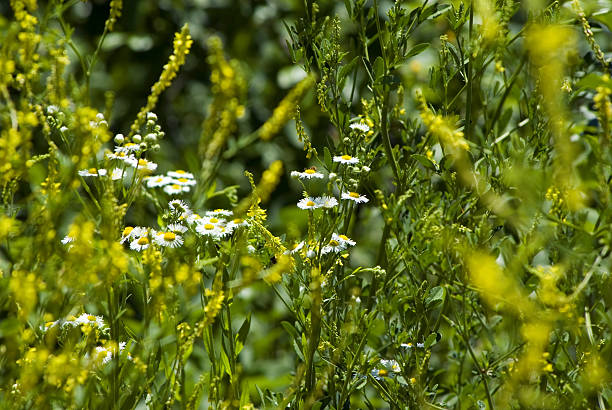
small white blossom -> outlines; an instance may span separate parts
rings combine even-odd
[[[170,231],[164,232],[156,232],[153,238],[154,242],[160,246],[175,248],[180,246],[183,244],[183,240],[182,236]]]
[[[291,176],[296,178],[303,179],[310,179],[315,178],[320,179],[324,178],[324,174],[317,172],[313,169],[307,169],[303,172],[293,171],[291,172]]]
[[[169,177],[160,175],[156,176],[152,176],[145,178],[146,184],[148,188],[162,187],[172,183],[173,179]]]
[[[179,185],[175,183],[172,183],[172,184],[164,186],[163,191],[169,195],[172,195],[181,194],[185,192],[189,192],[190,191],[190,187],[189,186],[185,186]]]
[[[320,197],[314,198],[314,202],[316,203],[317,207],[332,208],[338,205],[338,202],[336,198],[329,196],[322,196],[324,197]]]
[[[97,177],[100,176],[104,176],[108,173],[106,169],[101,169],[92,168],[88,169],[85,169],[77,171],[79,175],[84,177],[89,176]]]
[[[178,178],[183,178],[194,179],[194,175],[191,173],[187,172],[183,170],[174,170],[176,171],[171,171],[167,172],[167,174],[169,177]]]
[[[357,122],[350,124],[350,126],[349,127],[354,130],[363,132],[364,133],[368,133],[366,132],[370,131],[370,127],[366,124],[362,122]]]
[[[137,169],[137,170],[154,171],[157,169],[157,164],[153,162],[143,158],[138,159],[134,158],[133,159],[127,160],[126,161],[129,165]]]
[[[370,200],[367,197],[355,192],[343,192],[341,198],[353,201],[357,203],[366,203]]]
[[[184,178],[173,178],[175,179],[171,179],[171,183],[183,186],[191,186],[196,185],[196,181],[194,179]]]
[[[70,243],[74,242],[75,238],[67,235],[61,240],[61,243],[65,245]]]
[[[216,210],[208,211],[206,212],[206,216],[216,216],[231,217],[233,214],[233,212],[228,210],[222,209],[214,209]]]
[[[297,206],[301,209],[313,209],[318,208],[315,198],[306,197],[306,198],[301,199],[297,204]]]
[[[338,162],[344,164],[355,164],[359,162],[359,159],[351,156],[349,155],[342,155],[340,156],[334,156],[333,159],[334,162]]]

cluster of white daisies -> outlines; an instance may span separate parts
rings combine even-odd
[[[97,316],[86,313],[83,313],[77,317],[75,316],[71,316],[66,319],[48,322],[43,326],[43,330],[47,331],[51,328],[58,326],[61,328],[72,327],[79,327],[85,325],[95,328],[103,332],[109,331],[102,317],[103,316]]]
[[[164,192],[170,195],[174,195],[189,192],[192,186],[196,185],[196,181],[193,174],[182,170],[178,170],[174,171],[170,171],[165,175],[150,176],[144,179],[148,188],[153,188],[162,187]]]
[[[102,316],[91,315],[87,313],[83,313],[78,316],[71,316],[66,319],[59,320],[45,323],[41,328],[45,332],[52,328],[57,327],[63,330],[69,328],[74,328],[83,326],[87,326],[97,329],[104,334],[108,334],[109,330]],[[94,348],[93,357],[94,362],[98,363],[105,364],[111,361],[114,354],[120,354],[125,348],[127,344],[126,342],[120,342],[118,345],[112,342],[107,346],[97,346]],[[130,360],[131,358],[128,352],[127,356]],[[87,354],[86,359],[91,358]]]
[[[203,217],[192,211],[185,202],[178,200],[169,201],[170,211],[178,222],[167,225],[163,230],[159,231],[146,227],[139,226],[135,227],[127,226],[123,231],[120,243],[129,243],[130,250],[141,251],[146,249],[154,242],[157,246],[174,248],[182,246],[184,242],[183,234],[189,230],[199,235],[218,240],[225,238],[232,234],[234,230],[242,226],[248,226],[249,222],[238,218],[232,218],[233,213],[229,210],[219,209],[207,211]]]
[[[339,204],[338,199],[332,196],[326,196],[314,197],[308,196],[301,199],[297,204],[298,208],[310,211],[319,208],[334,208]],[[331,238],[327,244],[320,249],[321,255],[332,253],[339,253],[356,244],[355,242],[343,234],[333,233]],[[319,179],[326,178],[323,174],[317,171],[312,167],[301,172],[297,171],[291,171],[291,176],[302,180]],[[340,199],[347,200],[356,203],[366,203],[370,200],[365,196],[355,192],[345,190],[341,190]],[[332,161],[342,164],[355,164],[359,163],[359,159],[346,154],[339,156],[334,156]],[[294,245],[287,253],[294,254],[304,249],[305,243],[303,241]],[[315,257],[317,250],[310,249],[306,251],[306,256],[310,258]],[[331,174],[327,177],[335,179],[336,175]]]
[[[308,197],[301,199],[296,205],[301,209],[310,210],[320,208],[332,208],[338,205],[337,199],[331,196],[313,197],[308,196]],[[305,179],[323,179],[324,175],[311,168],[304,171],[305,172],[292,171],[291,176],[304,180]],[[341,199],[348,200],[358,203],[366,203],[370,200],[367,197],[356,192],[348,191],[341,191]],[[360,161],[358,158],[347,155],[343,155],[339,156],[334,156],[332,161],[342,164],[356,164]],[[330,174],[330,179],[334,174]]]

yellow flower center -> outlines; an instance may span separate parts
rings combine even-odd
[[[141,166],[146,166],[148,163],[149,162],[145,159],[139,159],[138,161],[138,165]]]
[[[95,316],[92,315],[88,315],[87,318],[89,321],[94,321],[96,320]]]
[[[95,168],[91,168],[87,171],[91,174],[97,174],[97,169]]]
[[[349,192],[349,196],[353,198],[358,198],[361,196],[357,193],[353,192]]]
[[[166,241],[173,241],[176,239],[176,235],[172,232],[165,232],[163,236],[163,239]]]
[[[159,182],[163,181],[163,177],[159,177],[155,179],[155,182]]]
[[[222,212],[225,210],[223,209],[216,209],[212,212]]]
[[[309,201],[306,202],[306,206],[311,207],[315,205],[315,203],[314,202],[309,200]]]
[[[144,245],[149,244],[149,242],[148,238],[144,237],[142,237],[138,239],[137,243],[140,245]]]
[[[214,225],[209,223],[207,224],[205,224],[204,227],[206,230],[210,230],[214,229]]]
[[[209,221],[212,223],[218,223],[219,221],[219,220],[215,218],[211,218]]]
[[[178,189],[176,190],[180,189],[180,186],[176,184],[173,184],[172,187],[174,189]]]
[[[130,234],[134,228],[130,226],[128,226],[124,228],[122,236],[124,236],[124,237]]]
[[[386,376],[388,374],[387,370],[383,369],[382,369],[380,370],[379,371],[379,376]]]
[[[234,223],[239,224],[243,222],[243,220],[239,218],[237,218],[233,220]]]
[[[120,152],[116,155],[119,157],[125,157],[126,155],[126,153],[122,151],[123,152]]]
[[[176,170],[175,173],[182,174],[184,174],[187,173],[183,170]]]
[[[333,239],[331,241],[330,239],[329,245],[333,246],[335,247],[339,245],[339,242]]]
[[[339,235],[339,238],[345,241],[348,241],[349,239],[347,236],[343,235]]]
[[[304,172],[307,174],[314,174],[315,172],[315,170],[311,169],[306,169]]]
[[[136,145],[135,143],[126,143],[125,146],[126,148],[131,147],[137,146]]]
[[[181,182],[186,182],[189,180],[186,178],[179,178],[178,181]]]
[[[353,158],[349,155],[343,155],[340,157],[344,160],[348,161],[352,159]]]

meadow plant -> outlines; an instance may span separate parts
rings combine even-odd
[[[174,37],[165,38],[166,62],[155,61],[156,81],[137,84],[149,94],[125,97],[120,89],[109,89],[114,47],[146,48],[148,44],[121,19],[135,19],[132,7],[153,16],[156,2],[111,2],[11,0],[0,11],[0,408],[201,408],[382,409],[607,408],[612,405],[611,154],[611,11],[606,1],[424,0],[289,1],[263,5],[158,2],[170,14],[154,16],[155,27],[176,27]],[[247,8],[247,32],[204,31],[189,19],[226,9],[234,19]],[[270,84],[264,61],[280,58],[288,68]],[[254,57],[245,50],[261,27],[266,49]],[[96,35],[88,35],[86,17],[94,20],[102,12],[105,20]],[[283,23],[272,39],[263,27],[274,19]],[[144,70],[128,56],[121,70]]]

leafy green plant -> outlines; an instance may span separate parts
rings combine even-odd
[[[598,2],[520,2],[509,0],[291,2],[253,5],[245,20],[264,32],[261,60],[246,51],[252,26],[235,35],[205,31],[186,20],[228,10],[229,19],[243,19],[241,4],[213,7],[200,2],[159,2],[175,14],[156,18],[158,28],[171,18],[177,28],[171,45],[146,97],[122,96],[121,89],[103,89],[112,71],[110,49],[124,44],[144,50],[152,37],[132,37],[121,18],[135,19],[133,12],[114,0],[93,38],[77,21],[88,12],[93,22],[102,11],[95,2],[12,0],[0,9],[0,183],[3,189],[0,222],[0,401],[5,408],[476,408],[606,408],[611,401],[609,184],[612,173],[610,147],[612,113],[609,47],[610,13]],[[273,40],[263,28],[275,16],[284,30]],[[130,55],[124,63],[126,74],[143,69]],[[288,66],[268,78],[279,54]],[[195,67],[206,73],[207,81],[195,78]],[[155,15],[149,3],[137,10]],[[127,115],[125,106],[143,107]]]

